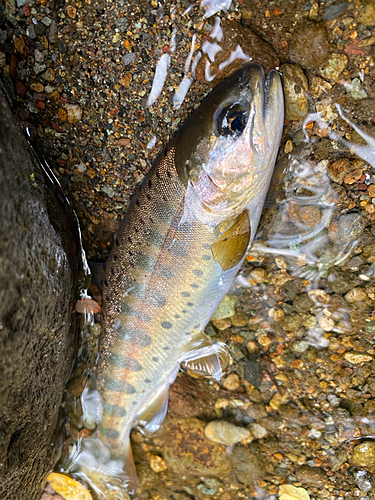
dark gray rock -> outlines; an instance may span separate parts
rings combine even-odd
[[[40,498],[46,475],[57,457],[58,445],[56,429],[63,392],[73,364],[76,344],[77,320],[73,310],[79,264],[78,252],[77,229],[68,205],[61,194],[42,172],[38,165],[32,161],[29,148],[20,128],[13,118],[4,96],[0,94],[0,319],[0,500],[21,499],[35,500]]]

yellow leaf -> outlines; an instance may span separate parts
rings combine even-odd
[[[80,483],[65,475],[56,473],[51,473],[47,478],[47,480],[55,491],[60,495],[66,500],[93,500],[91,495],[87,489],[82,485]]]
[[[310,497],[307,491],[303,488],[298,488],[291,485],[282,485],[279,489],[280,500],[310,500]]]

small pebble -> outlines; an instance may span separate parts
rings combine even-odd
[[[83,115],[83,111],[81,107],[77,104],[65,104],[65,109],[67,113],[67,118],[70,123],[76,123],[80,121],[81,121]]]
[[[260,284],[266,281],[267,277],[267,273],[264,269],[260,268],[257,268],[252,271],[251,270],[250,277],[256,282],[254,283]]]
[[[155,472],[161,472],[166,470],[167,466],[164,460],[159,456],[154,454],[150,454],[148,458],[149,458],[150,465],[151,469]]]
[[[375,441],[364,441],[354,447],[353,452],[351,459],[352,463],[357,466],[370,467],[375,467]]]
[[[211,318],[213,320],[219,320],[227,318],[234,316],[236,312],[234,308],[238,298],[234,295],[226,295]]]
[[[217,420],[218,421],[213,421],[206,425],[205,430],[205,434],[208,439],[217,443],[228,446],[239,442],[249,438],[251,434],[249,430],[245,428],[237,426],[229,422]]]
[[[257,423],[253,423],[249,425],[249,429],[252,434],[256,439],[260,439],[264,438],[267,434],[267,430],[264,427]]]
[[[360,364],[366,362],[372,361],[372,356],[366,354],[362,354],[357,352],[348,352],[344,354],[344,358],[349,362],[353,364]]]
[[[341,53],[332,53],[327,62],[320,69],[320,75],[324,78],[331,80],[336,80],[344,70],[348,64],[348,59],[346,55]]]
[[[231,324],[232,324],[230,319],[228,318],[224,318],[226,319],[214,320],[213,321],[213,325],[219,330],[225,330],[228,328],[230,328]]]
[[[234,373],[231,374],[224,380],[223,385],[224,388],[230,391],[234,391],[238,389],[240,386],[240,379],[238,375]]]
[[[345,300],[349,303],[354,303],[362,301],[366,301],[367,297],[366,291],[362,288],[358,288],[356,287],[349,291],[345,296]]]

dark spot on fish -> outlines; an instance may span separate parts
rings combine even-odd
[[[172,175],[170,171],[168,170],[167,169],[167,174],[168,178],[172,178]]]
[[[136,259],[136,263],[138,266],[146,271],[150,272],[153,270],[154,264],[152,259],[149,255],[138,252],[137,255]]]
[[[186,291],[183,291],[182,290],[181,295],[185,297],[189,297],[190,295],[190,293]]]
[[[151,345],[152,341],[151,337],[148,334],[138,330],[133,330],[126,327],[120,324],[116,329],[118,337],[124,342],[142,346],[147,346]]]
[[[193,269],[193,274],[196,276],[203,276],[203,271],[199,270],[200,269],[195,269],[194,271]]]
[[[110,391],[126,393],[127,394],[132,394],[136,393],[136,389],[130,384],[122,380],[119,380],[111,378],[107,376],[104,377],[106,389]]]
[[[133,243],[132,239],[129,235],[128,238],[129,243]]]
[[[117,236],[116,239],[116,245],[119,246],[119,240]]]
[[[148,186],[151,190],[152,186],[152,183],[150,179],[148,181]]]
[[[142,321],[147,323],[151,322],[151,318],[148,314],[144,312],[140,312],[139,317],[141,320]]]
[[[137,234],[139,231],[140,230],[136,227],[134,227],[134,230]]]
[[[147,197],[148,201],[151,201],[151,196],[148,192],[147,194]]]
[[[124,302],[122,302],[121,304],[120,302],[120,307],[119,312],[120,312],[124,315],[135,317],[137,316],[137,312],[130,306]]]
[[[107,403],[104,403],[103,406],[104,413],[108,414],[108,415],[121,418],[126,416],[127,413],[125,409],[120,406]]]
[[[209,255],[202,255],[202,258],[207,261],[210,260],[211,260],[211,256]]]
[[[182,310],[182,313],[186,314],[188,311],[186,310]]]
[[[162,234],[156,230],[152,228],[148,230],[147,237],[147,241],[157,246],[161,246],[164,241],[164,238]]]
[[[187,250],[182,243],[178,242],[174,242],[169,249],[170,253],[178,257],[186,257],[187,255]]]
[[[166,157],[168,153],[168,151],[166,147],[163,152],[164,157]]]
[[[118,259],[118,258],[117,254],[114,254],[114,260],[117,261]]]
[[[149,379],[145,379],[145,383],[151,383],[151,380]]]
[[[139,219],[141,224],[144,225],[145,225],[145,220],[144,222],[143,218],[141,218]]]
[[[114,366],[117,366],[121,368],[126,369],[133,371],[141,371],[142,369],[142,365],[136,360],[128,356],[123,356],[115,354],[112,353],[108,358],[108,363]]]
[[[151,358],[153,359],[153,361],[157,362],[160,360],[158,359],[160,358],[156,357]]]
[[[135,201],[137,207],[138,206],[139,208],[140,205],[140,203],[137,197]]]
[[[195,305],[191,302],[187,302],[187,304],[190,308],[191,307]]]
[[[114,270],[115,269],[111,268],[111,274],[114,275],[115,273],[114,274]]]
[[[178,314],[175,314],[174,317],[178,319],[178,318],[182,317]]]
[[[164,194],[163,199],[163,201],[167,202],[167,198]]]
[[[198,285],[194,283],[190,285],[191,287],[196,289],[199,288],[199,285]]]
[[[108,295],[106,295],[106,300],[109,301],[110,299]]]
[[[170,349],[169,346],[165,346],[164,349],[165,351],[166,349],[166,351]]]
[[[202,246],[203,248],[207,250],[211,250],[211,245],[207,243],[203,243]]]
[[[106,436],[113,439],[117,439],[120,437],[120,433],[116,430],[108,428],[101,428],[101,432]]]
[[[107,288],[108,286],[108,284],[107,280],[104,280],[104,283]]]
[[[161,323],[162,328],[167,329],[168,329],[172,328],[173,324],[171,322],[165,321]]]
[[[151,307],[162,307],[166,305],[167,304],[167,300],[166,297],[159,293],[152,293],[148,298],[148,302]]]
[[[157,179],[160,179],[160,174],[157,170],[156,172],[156,175]]]
[[[133,254],[135,253],[130,250],[128,250],[129,255],[131,256],[135,255]]]
[[[137,401],[133,401],[132,404],[135,405],[137,404]]]
[[[149,220],[150,218],[151,223],[154,223],[154,221],[150,216]]]
[[[169,279],[169,278],[173,278],[174,274],[173,270],[167,266],[163,264],[160,264],[155,271],[155,275],[159,277]]]

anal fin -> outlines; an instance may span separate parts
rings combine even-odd
[[[166,389],[156,398],[149,404],[144,412],[138,417],[137,422],[144,426],[145,430],[152,433],[157,431],[164,420],[167,412],[169,397],[169,384]]]
[[[181,358],[181,362],[184,368],[193,376],[205,376],[212,377],[219,381],[222,376],[222,373],[230,362],[230,357],[227,346],[221,342],[212,343],[203,332],[199,332],[189,344],[185,347],[184,352]]]

